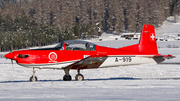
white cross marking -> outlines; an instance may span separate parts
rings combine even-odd
[[[153,41],[155,38],[154,34],[153,33],[151,37]]]

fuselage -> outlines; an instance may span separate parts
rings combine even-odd
[[[30,81],[37,81],[37,77],[35,75],[35,68],[44,69],[63,69],[65,73],[66,74],[62,77],[64,81],[68,81],[72,80],[70,73],[69,74],[70,69],[75,69],[79,73],[75,76],[75,80],[80,81],[84,80],[84,75],[80,74],[80,70],[85,69],[91,69],[109,67],[125,66],[132,65],[153,64],[159,63],[165,60],[165,58],[170,59],[168,58],[173,58],[176,56],[168,55],[162,55],[158,53],[158,52],[155,33],[154,26],[148,25],[143,25],[143,27],[141,37],[138,44],[136,44],[120,48],[112,48],[101,46],[96,45],[92,43],[86,41],[74,40],[63,41],[59,43],[56,47],[52,48],[47,48],[35,49],[25,50],[15,51],[11,53],[6,54],[5,57],[9,59],[14,60],[20,65],[30,68],[33,68],[33,74],[30,78]]]
[[[153,58],[152,58],[154,54],[147,54],[145,53],[132,51],[120,49],[106,47],[95,45],[93,50],[69,50],[66,48],[65,47],[61,49],[43,49],[25,50],[15,51],[14,50],[12,59],[14,60],[20,65],[30,68],[34,68],[47,69],[47,68],[52,69],[61,69],[67,66],[85,58],[89,56],[107,56],[107,59],[98,67],[100,68],[109,67],[122,66],[131,65],[150,64],[155,64],[158,62]],[[163,59],[159,60],[162,61],[163,61]],[[74,69],[76,68],[71,68]]]

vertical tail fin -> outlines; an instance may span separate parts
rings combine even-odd
[[[155,33],[154,26],[150,25],[143,25],[143,27],[140,40],[139,43],[140,44],[137,44],[121,48],[120,49],[128,50],[133,51],[145,53],[152,54],[158,54],[157,46],[156,41],[156,37]]]
[[[143,25],[143,28],[139,44],[139,51],[145,53],[154,54],[158,54],[157,45],[156,41],[156,37],[155,33],[154,26],[150,25]]]

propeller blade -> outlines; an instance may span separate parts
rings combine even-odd
[[[11,58],[12,69],[13,67],[13,74],[14,72],[13,60]]]

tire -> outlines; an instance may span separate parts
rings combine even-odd
[[[84,80],[84,76],[82,74],[78,74],[75,76],[75,80],[78,81],[83,81]]]
[[[71,75],[64,75],[63,78],[64,81],[71,81],[72,80]]]
[[[29,82],[36,82],[38,80],[36,76],[35,77],[34,79],[32,75],[29,80],[31,81]]]

